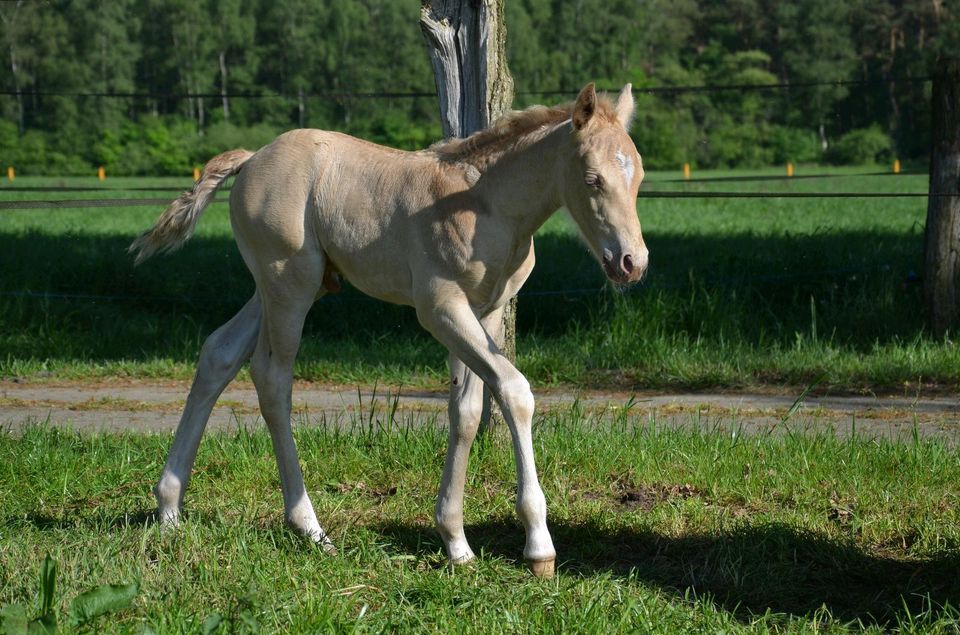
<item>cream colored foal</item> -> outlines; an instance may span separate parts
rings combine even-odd
[[[619,284],[640,279],[649,259],[634,204],[643,174],[641,158],[627,132],[634,108],[630,85],[625,86],[614,103],[599,97],[590,83],[572,104],[551,108],[539,106],[505,116],[492,127],[462,140],[448,140],[421,152],[399,152],[327,130],[293,130],[255,153],[235,149],[211,159],[197,184],[168,207],[155,226],[130,245],[138,264],[159,251],[175,250],[189,238],[203,210],[225,179],[237,175],[230,197],[231,219],[239,250],[256,283],[256,293],[239,312],[207,339],[173,444],[155,492],[162,523],[176,526],[202,433],[217,398],[247,360],[277,458],[288,524],[332,552],[334,547],[318,521],[303,481],[290,424],[293,367],[306,314],[316,299],[339,288],[340,277],[376,299],[413,306],[422,325],[448,348],[450,373],[449,445],[434,516],[451,563],[474,559],[463,529],[463,492],[468,457],[481,417],[484,384],[500,406],[512,434],[518,477],[517,513],[527,533],[523,555],[536,576],[552,576],[556,555],[547,525],[546,502],[537,478],[531,434],[534,400],[527,380],[498,349],[502,308],[518,291],[534,267],[533,234],[557,208],[566,206],[608,278]]]

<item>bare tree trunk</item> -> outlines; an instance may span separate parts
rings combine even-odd
[[[513,81],[507,66],[506,45],[505,0],[422,0],[420,25],[428,44],[439,96],[441,121],[445,137],[464,137],[488,127],[509,109],[513,100]],[[505,308],[502,328],[503,338],[498,344],[509,360],[515,361],[515,328],[516,300],[512,299]],[[489,391],[485,389],[483,428],[501,420],[494,407]]]
[[[932,99],[932,142],[928,208],[925,239],[924,293],[928,322],[934,333],[941,334],[960,325],[960,59],[940,60],[934,80]]]
[[[14,47],[11,44],[10,51],[11,70],[14,78],[16,97],[18,112],[18,132],[21,137],[25,132],[25,114],[18,70],[18,66],[16,60]]]
[[[299,128],[305,128],[305,112],[304,93],[301,87],[298,91],[298,118]]]
[[[219,63],[221,78],[221,90],[222,106],[224,117],[224,121],[229,121],[229,102],[227,94],[227,76],[226,55],[225,51],[220,51],[219,56]]]
[[[21,136],[25,133],[25,114],[19,69],[16,53],[16,44],[15,37],[10,37],[9,53],[10,67],[14,82],[18,114],[18,131]],[[18,0],[13,6],[12,15],[5,12],[0,12],[0,19],[3,23],[6,30],[16,34],[16,19],[22,4],[22,0]]]

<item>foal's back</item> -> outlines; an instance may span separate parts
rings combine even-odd
[[[403,305],[412,303],[409,258],[428,237],[427,218],[416,218],[444,193],[438,185],[444,169],[432,154],[386,148],[336,132],[304,129],[285,133],[251,157],[237,177],[231,193],[231,219],[241,252],[256,278],[267,275],[263,270],[285,266],[288,259],[310,263],[310,269],[335,269],[366,294]]]

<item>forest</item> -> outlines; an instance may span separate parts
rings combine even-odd
[[[234,146],[259,147],[287,128],[310,127],[340,130],[380,143],[407,149],[422,148],[440,137],[434,82],[418,21],[419,0],[14,0],[0,2],[0,162],[26,174],[88,174],[99,165],[116,175],[186,175],[212,155]],[[507,0],[508,54],[516,89],[514,107],[567,100],[588,80],[613,91],[628,81],[636,85],[639,109],[633,135],[649,169],[667,169],[688,162],[698,167],[751,167],[785,163],[864,164],[898,158],[923,162],[928,155],[930,78],[938,57],[960,55],[959,0]]]

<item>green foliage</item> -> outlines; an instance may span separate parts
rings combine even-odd
[[[0,632],[4,635],[56,635],[58,627],[56,600],[57,563],[48,553],[41,564],[39,589],[40,613],[34,620],[28,620],[26,610],[20,604],[9,604],[0,609]],[[70,607],[70,623],[75,626],[88,624],[98,617],[128,608],[139,592],[138,584],[128,585],[104,585],[80,594],[72,600]]]
[[[771,163],[781,165],[791,162],[796,164],[807,163],[817,163],[821,158],[821,153],[816,135],[813,131],[781,126],[771,126],[768,130],[766,136],[766,143],[769,144]]]
[[[139,593],[139,586],[135,583],[123,585],[103,585],[80,594],[71,602],[69,611],[72,624],[77,625],[86,624],[101,616],[128,608]]]
[[[182,0],[78,0],[74,2],[0,2],[0,48],[18,63],[0,65],[0,141],[0,160],[23,174],[89,174],[102,164],[113,174],[189,174],[193,166],[230,147],[262,144],[272,132],[300,126],[340,130],[404,149],[421,148],[439,138],[436,98],[351,98],[343,93],[432,92],[434,81],[418,25],[418,0],[227,0],[207,3]],[[871,0],[838,4],[832,0],[801,0],[768,6],[758,0],[719,2],[711,0],[511,0],[505,3],[508,28],[508,56],[518,92],[516,106],[567,99],[588,80],[613,89],[628,81],[644,86],[788,84],[789,90],[740,90],[644,95],[634,134],[650,168],[674,168],[687,161],[701,167],[748,166],[823,160],[810,138],[831,146],[848,132],[877,126],[889,131],[899,158],[925,158],[929,147],[929,85],[889,82],[889,77],[927,77],[938,52],[956,50],[957,11],[920,1]],[[75,96],[33,93],[140,93],[149,97]],[[864,86],[806,86],[841,79],[867,79]],[[252,93],[257,98],[219,96]],[[562,91],[546,97],[536,91]],[[828,160],[845,161],[835,152]]]
[[[839,139],[828,149],[826,156],[829,161],[836,165],[862,165],[888,162],[891,157],[892,145],[889,136],[876,125],[869,128],[854,130],[846,134]]]

